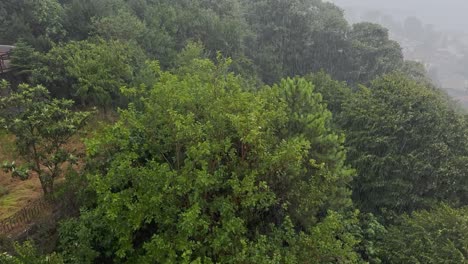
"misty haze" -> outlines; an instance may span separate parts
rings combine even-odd
[[[409,16],[414,16],[419,18],[426,23],[435,25],[438,30],[448,31],[451,32],[455,31],[468,33],[468,21],[466,18],[466,12],[468,9],[468,2],[463,0],[394,0],[390,1],[384,0],[330,0],[334,3],[345,9],[351,8],[364,11],[378,10],[393,16],[397,19],[403,19]]]
[[[418,61],[424,64],[432,80],[463,105],[468,106],[468,20],[466,16],[466,10],[468,10],[468,2],[461,0],[449,0],[445,1],[435,0],[391,1],[377,0],[334,0],[333,2],[345,9],[345,14],[349,21],[354,22],[368,21],[381,24],[389,29],[391,38],[399,42],[407,59]]]

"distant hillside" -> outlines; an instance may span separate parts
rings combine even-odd
[[[430,24],[414,16],[408,10],[397,12],[393,12],[390,6],[384,4],[382,8],[376,9],[379,5],[380,1],[372,1],[373,4],[368,1],[363,1],[355,5],[349,5],[350,1],[332,1],[334,2],[341,3],[348,19],[353,22],[369,21],[383,25],[389,29],[391,38],[399,42],[402,48],[406,59],[420,62],[424,64],[434,82],[446,90],[451,95],[455,98],[464,101],[465,91],[468,87],[468,41],[468,34],[457,32],[437,29],[440,27]],[[460,94],[463,94],[463,98],[459,98]],[[418,16],[422,14],[417,13]]]

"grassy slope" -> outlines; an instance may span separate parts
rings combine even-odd
[[[0,171],[0,220],[7,218],[23,208],[30,202],[42,196],[42,192],[39,181],[37,177],[32,177],[30,180],[24,181],[17,179],[13,179],[10,174]],[[4,131],[0,131],[0,163],[6,160],[13,161],[16,157],[14,149],[13,136],[7,135]]]
[[[33,201],[41,197],[42,197],[42,191],[38,177],[34,175],[31,179],[24,181],[17,179],[13,179],[10,174],[7,174],[0,170],[0,220],[7,218],[20,210]],[[77,150],[83,153],[84,151],[84,145],[80,137],[89,137],[103,128],[107,124],[113,124],[117,119],[117,114],[113,112],[107,113],[99,112],[93,116],[83,132],[72,138],[67,146],[71,150]],[[4,131],[0,130],[0,164],[4,162],[5,160],[12,161],[16,159],[14,142],[14,137],[5,133]]]

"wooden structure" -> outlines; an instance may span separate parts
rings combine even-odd
[[[14,46],[2,45],[0,45],[0,74],[5,73],[11,70],[11,65],[10,61],[11,57],[10,57],[12,49],[14,48]]]

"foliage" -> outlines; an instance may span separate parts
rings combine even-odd
[[[63,9],[57,0],[44,0],[40,1],[30,0],[6,0],[0,3],[0,42],[3,44],[12,44],[20,39],[24,39],[35,46],[36,48],[47,49],[53,41],[58,41],[64,38],[66,33],[63,27]]]
[[[466,263],[465,209],[452,209],[468,205],[468,127],[466,115],[431,82],[422,63],[404,60],[399,44],[391,40],[387,28],[371,23],[348,24],[341,9],[326,0],[1,0],[0,5],[0,44],[15,44],[11,62],[15,70],[4,75],[12,83],[11,91],[2,91],[0,99],[0,124],[15,136],[22,163],[4,163],[3,169],[22,179],[38,174],[46,194],[52,193],[54,180],[75,159],[66,145],[84,124],[90,113],[73,110],[73,99],[81,107],[97,106],[105,111],[122,107],[119,120],[87,141],[86,175],[71,171],[61,191],[64,200],[54,217],[64,217],[77,214],[79,203],[82,207],[79,217],[64,222],[60,229],[60,249],[65,263],[361,263]],[[0,256],[0,260],[16,263],[43,263],[48,259],[39,256],[30,244],[18,247],[18,257]],[[409,18],[401,30],[424,42],[430,34],[416,18]],[[447,204],[426,212],[440,201]]]
[[[402,72],[406,74],[410,77],[418,81],[425,82],[429,84],[431,83],[431,81],[427,71],[426,72],[425,66],[421,63],[414,61],[405,61],[401,69]]]
[[[292,1],[280,0],[264,0],[246,3],[251,11],[247,14],[247,19],[255,35],[248,45],[247,53],[259,68],[264,81],[268,83],[272,83],[285,76],[291,76],[303,74],[318,70],[322,67],[326,67],[328,61],[318,60],[319,55],[315,50],[326,56],[333,53],[336,57],[343,55],[337,51],[343,44],[343,38],[347,28],[347,23],[342,16],[341,11],[328,4],[317,1],[306,1],[296,0]],[[322,46],[328,41],[333,41],[334,45]],[[328,65],[332,68],[339,65]]]
[[[379,250],[380,248],[380,243],[387,232],[386,228],[383,224],[379,222],[377,217],[372,214],[365,214],[361,213],[359,216],[359,223],[354,226],[353,233],[358,240],[359,240],[359,244],[355,246],[355,251],[359,254],[365,263],[379,264],[383,262],[382,261]]]
[[[346,131],[350,151],[348,157],[352,166],[358,170],[358,176],[355,180],[353,191],[354,199],[359,207],[365,211],[380,213],[387,209],[397,213],[410,212],[416,209],[427,208],[440,200],[456,204],[466,204],[467,191],[466,186],[467,143],[466,123],[465,118],[451,107],[450,103],[442,93],[423,83],[419,83],[401,75],[395,74],[376,79],[369,88],[363,87],[344,103],[339,122],[341,127]]]
[[[119,0],[61,0],[64,11],[63,24],[68,33],[69,38],[72,40],[83,40],[87,39],[93,30],[93,21],[98,20],[104,17],[110,16],[114,14],[123,7],[125,1]]]
[[[47,256],[43,256],[37,252],[37,250],[30,241],[28,241],[21,244],[17,243],[16,242],[14,246],[16,254],[12,256],[6,253],[0,253],[0,263],[5,264],[64,264],[63,260],[61,256],[55,253]]]
[[[96,261],[143,262],[184,262],[188,261],[233,263],[259,261],[263,263],[282,262],[299,263],[308,258],[333,262],[334,258],[352,261],[358,257],[353,251],[355,239],[346,232],[346,221],[337,213],[328,210],[342,210],[349,205],[349,192],[346,187],[351,171],[343,165],[345,157],[341,138],[329,128],[330,114],[321,103],[321,96],[313,92],[313,87],[303,79],[288,79],[273,87],[267,87],[256,93],[244,91],[242,80],[227,71],[228,62],[218,58],[219,64],[214,64],[208,60],[195,59],[178,75],[160,71],[159,80],[150,91],[142,95],[142,108],[132,107],[121,112],[121,120],[87,143],[92,170],[89,178],[97,196],[96,208],[83,213],[78,224],[66,224],[64,241],[80,241],[75,247],[66,242],[64,255],[79,262],[97,256]],[[317,243],[314,238],[323,236],[323,241]],[[111,235],[107,230],[114,230]]]
[[[200,41],[210,53],[212,59],[214,59],[218,51],[235,59],[242,56],[244,45],[244,40],[248,34],[247,27],[241,15],[241,7],[234,1],[215,1],[200,0],[192,1],[180,0],[174,1],[162,0],[158,0],[156,5],[147,3],[143,5],[146,9],[142,16],[144,17],[146,28],[142,41],[140,42],[142,47],[151,57],[159,60],[164,68],[170,67],[178,52],[182,50],[189,41]],[[223,10],[218,6],[223,4]]]
[[[145,26],[142,21],[137,17],[128,11],[122,10],[115,14],[97,19],[93,19],[93,30],[97,36],[102,37],[106,39],[113,39],[123,41],[131,41],[140,40],[144,31],[145,31]]]
[[[142,58],[138,49],[132,48],[130,44],[124,43],[117,41],[109,41],[98,40],[90,41],[70,42],[66,44],[57,46],[42,56],[41,61],[38,67],[34,69],[33,76],[35,82],[47,86],[53,96],[61,98],[73,99],[85,106],[98,106],[104,108],[114,105],[117,106],[121,98],[119,90],[121,87],[131,82]]]
[[[18,91],[12,93],[5,97],[0,98],[0,125],[16,137],[16,145],[20,156],[27,162],[19,167],[15,162],[9,163],[7,162],[2,166],[5,171],[11,172],[14,177],[18,177],[24,180],[30,177],[32,173],[37,174],[40,180],[45,195],[50,195],[53,191],[54,181],[61,173],[63,164],[76,161],[71,151],[66,148],[66,144],[72,136],[76,134],[80,128],[84,125],[86,120],[90,113],[84,112],[72,111],[71,108],[74,102],[67,100],[52,99],[47,89],[42,86],[36,86],[34,87],[24,84],[20,86]]]
[[[354,25],[350,33],[350,37],[353,47],[353,55],[355,56],[357,65],[356,80],[358,83],[365,84],[375,78],[383,74],[392,72],[398,70],[403,65],[403,56],[400,45],[395,41],[389,40],[388,29],[376,24],[368,23],[359,23]]]
[[[53,42],[63,40],[66,34],[62,24],[63,9],[57,0],[45,0],[41,1],[29,0],[20,0],[16,1],[10,0],[6,0],[0,3],[0,44],[13,44],[20,39],[24,39],[38,49],[45,50],[49,48]]]
[[[337,80],[344,80],[354,83],[366,83],[379,75],[397,70],[403,62],[403,58],[400,46],[396,42],[389,40],[387,30],[380,26],[367,23],[356,24],[350,27],[344,18],[342,10],[330,3],[320,1],[288,0],[261,0],[247,3],[252,11],[246,16],[256,36],[248,43],[247,54],[251,57],[259,68],[263,80],[268,83],[274,82],[285,76],[303,75],[323,70]]]
[[[317,73],[308,75],[306,78],[315,86],[316,91],[320,93],[323,97],[323,101],[326,102],[328,110],[331,111],[334,117],[334,121],[337,121],[336,117],[342,113],[343,109],[343,103],[347,100],[352,96],[353,92],[347,85],[345,82],[336,81],[329,75],[322,71]]]
[[[11,61],[12,65],[15,69],[15,74],[19,76],[23,81],[30,81],[34,69],[35,69],[39,66],[41,54],[25,41],[21,39],[15,44],[15,48],[12,50],[11,57]]]
[[[455,209],[445,205],[441,205],[429,211],[414,212],[411,216],[404,215],[398,223],[389,227],[388,231],[380,245],[380,254],[383,261],[389,263],[467,263],[468,259],[468,208]]]
[[[37,20],[36,21],[32,20],[33,28],[36,29],[34,23],[44,26],[39,32],[35,32],[35,34],[44,36],[48,39],[53,41],[57,41],[63,39],[66,33],[63,27],[63,22],[62,20],[64,11],[62,7],[57,0],[45,0],[41,1],[28,1],[34,4],[30,7],[33,13],[33,17]]]

